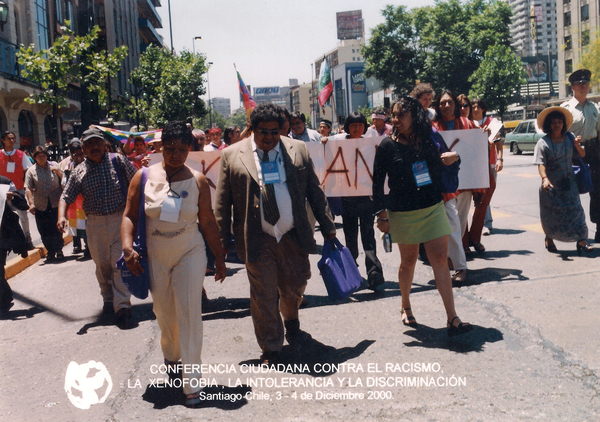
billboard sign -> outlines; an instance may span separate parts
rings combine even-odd
[[[254,97],[263,96],[279,95],[280,87],[276,86],[278,87],[264,87],[254,88]]]
[[[351,89],[353,93],[362,93],[366,92],[366,79],[363,70],[356,69],[351,71]]]
[[[348,39],[357,39],[363,37],[363,29],[362,10],[355,10],[357,11],[340,12],[336,13],[337,31],[337,36],[339,40]]]
[[[548,59],[548,56],[541,56],[537,57],[533,56],[529,56],[521,58],[526,77],[528,83],[557,82],[558,80],[558,68],[557,55],[553,54]]]

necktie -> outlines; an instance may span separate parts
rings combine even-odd
[[[263,179],[262,198],[263,212],[265,220],[271,225],[275,225],[279,219],[280,215],[277,204],[275,194],[274,187],[273,183],[269,184],[264,183],[264,177]],[[263,154],[263,162],[269,162],[268,152],[264,151]]]

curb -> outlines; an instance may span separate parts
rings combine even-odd
[[[25,259],[19,256],[8,261],[5,267],[5,278],[8,279],[18,274],[27,268],[33,265],[43,258],[47,255],[47,249],[41,244],[36,246],[32,251],[28,251],[28,255]],[[65,245],[72,242],[72,235],[64,233],[63,238]]]

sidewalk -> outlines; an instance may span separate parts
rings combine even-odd
[[[28,258],[23,258],[19,255],[15,256],[8,260],[5,269],[5,278],[8,279],[18,274],[27,268],[33,265],[43,258],[47,255],[47,250],[40,241],[38,232],[36,227],[34,232],[35,223],[31,226],[31,232],[34,243],[37,243],[34,249],[28,252]],[[65,245],[72,242],[72,235],[68,234],[64,234],[63,237]],[[37,238],[33,235],[37,233]]]

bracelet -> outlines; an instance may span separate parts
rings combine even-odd
[[[548,177],[542,177],[542,182],[544,179],[548,179]]]
[[[503,162],[503,158],[499,158],[496,160],[501,161]]]
[[[136,250],[132,251],[130,255],[126,257],[124,253],[123,252],[123,257],[124,261],[129,261],[133,256],[135,252],[135,251]]]
[[[389,219],[387,218],[378,217],[377,220],[377,222],[382,221],[389,221]]]

